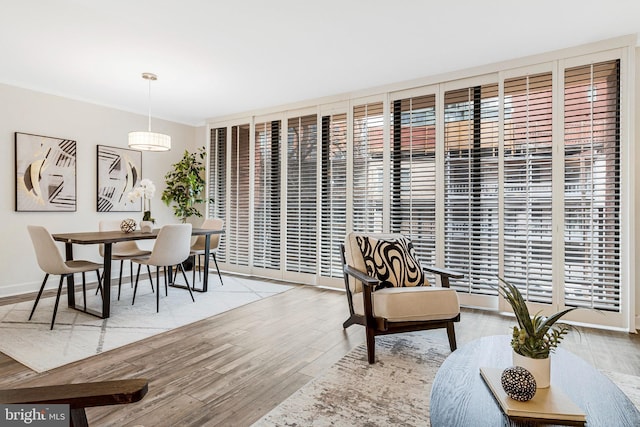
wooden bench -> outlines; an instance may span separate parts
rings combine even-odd
[[[146,394],[148,390],[148,379],[128,379],[120,380],[72,384],[22,388],[0,390],[0,403],[7,404],[70,404],[70,427],[84,427],[88,425],[85,408],[90,407],[125,404],[140,401]]]

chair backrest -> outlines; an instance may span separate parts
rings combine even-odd
[[[216,230],[223,230],[224,226],[224,220],[217,218],[210,218],[205,220],[201,226],[201,228],[205,229]],[[218,248],[220,240],[221,234],[212,234],[210,237],[210,252],[214,252]],[[197,240],[192,244],[192,248],[204,248],[205,244],[205,236],[198,236]]]
[[[58,275],[67,273],[67,268],[63,258],[54,240],[46,228],[42,226],[28,225],[27,228],[35,250],[38,264],[41,269],[46,273],[51,274]]]
[[[364,233],[350,232],[345,239],[345,258],[348,265],[362,272],[371,274],[381,280],[381,286],[385,287],[392,286],[415,286],[430,285],[426,277],[425,277],[410,241],[403,234],[383,233]],[[361,292],[362,284],[349,276],[349,287],[352,292]],[[375,271],[375,275],[367,269],[367,262],[363,253],[367,253],[370,269]]]
[[[112,255],[118,255],[119,252],[128,252],[132,251],[139,250],[139,247],[136,241],[127,241],[123,242],[119,242],[112,244]],[[120,225],[122,221],[120,220],[100,220],[99,223],[99,231],[121,231]],[[104,257],[104,245],[99,243],[99,252],[100,256]]]
[[[149,264],[159,266],[169,266],[179,264],[186,260],[189,256],[191,239],[192,225],[188,223],[184,224],[172,224],[163,226],[160,230],[154,244],[153,249],[148,261]]]

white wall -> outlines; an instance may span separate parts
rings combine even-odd
[[[128,131],[147,129],[147,116],[135,114],[46,94],[0,84],[0,169],[2,173],[2,184],[0,188],[0,296],[37,291],[44,275],[38,267],[26,227],[29,223],[45,225],[51,233],[97,230],[99,220],[131,217],[139,221],[142,216],[141,212],[96,213],[96,145],[105,145],[126,148]],[[75,140],[77,144],[77,212],[15,212],[15,173],[14,158],[15,154],[14,131]],[[158,189],[152,203],[152,213],[160,225],[178,221],[159,198],[164,186],[164,175],[182,156],[185,149],[191,150],[206,144],[206,129],[171,122],[152,119],[152,130],[172,136],[172,151],[161,153],[142,152],[142,177],[151,179]],[[74,247],[74,256],[101,260],[95,246]],[[49,278],[50,287],[57,287],[57,278]],[[88,280],[94,280],[90,274]]]

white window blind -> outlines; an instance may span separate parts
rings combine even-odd
[[[227,171],[226,164],[227,142],[227,127],[211,129],[210,147],[209,154],[209,196],[214,202],[209,204],[209,210],[208,214],[210,218],[217,218],[226,219],[226,195]],[[223,236],[219,242],[217,260],[221,262],[226,262],[226,245],[227,239]]]
[[[435,265],[436,225],[436,160],[435,156],[436,130],[435,94],[393,101],[391,112],[391,194],[390,198],[391,232],[401,233],[411,239],[420,260],[426,265]]]
[[[498,270],[498,86],[486,85],[445,92],[444,119],[445,169],[444,173],[445,187],[445,216],[444,220],[445,236],[445,266],[465,273],[465,280],[456,280],[451,286],[459,291],[472,294],[497,294],[491,286],[495,284]]]
[[[344,242],[346,231],[347,206],[346,202],[347,188],[347,116],[345,113],[323,116],[321,134],[322,147],[321,198],[321,256],[319,257],[320,273],[323,277],[342,277],[342,264],[340,250],[340,244]]]
[[[384,178],[383,162],[384,144],[384,121],[383,102],[355,106],[353,112],[353,230],[359,232],[380,232],[384,231],[383,204]]]
[[[552,304],[552,176],[552,73],[544,73],[536,75],[520,77],[505,80],[504,85],[504,268],[504,276],[511,283],[517,286],[528,301]]]
[[[280,253],[281,249],[280,240],[281,227],[280,190],[280,135],[281,121],[272,121],[255,124],[255,170],[253,219],[254,223],[253,248],[253,265],[257,267],[280,270]]]
[[[231,127],[231,141],[230,145],[231,155],[230,186],[228,226],[227,230],[228,242],[228,262],[233,265],[244,266],[249,266],[249,209],[250,201],[249,197],[250,145],[250,124],[244,124]]]
[[[564,284],[566,305],[597,308],[602,310],[619,311],[620,307],[620,96],[620,80],[619,60],[566,69],[564,79],[564,134],[565,184],[564,189],[565,237]]]
[[[287,151],[287,176],[286,251],[286,271],[315,274],[317,259],[317,175],[317,115],[308,115],[289,119],[288,124]]]

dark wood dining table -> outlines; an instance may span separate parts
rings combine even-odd
[[[127,233],[120,231],[98,231],[63,233],[52,234],[53,240],[65,243],[65,255],[67,260],[73,260],[73,244],[83,245],[104,244],[104,267],[102,279],[103,287],[102,312],[100,312],[87,308],[76,306],[74,289],[75,285],[73,275],[68,276],[67,283],[68,306],[78,310],[102,318],[110,318],[110,302],[112,247],[114,243],[138,240],[148,240],[157,238],[160,228],[145,233],[139,230]],[[208,278],[210,251],[210,238],[212,234],[223,234],[225,230],[216,230],[200,228],[192,228],[192,236],[205,236],[205,253],[204,268],[205,272],[201,289],[197,289],[193,285],[192,290],[202,292],[208,292]]]

